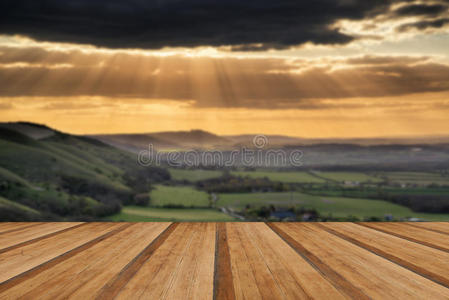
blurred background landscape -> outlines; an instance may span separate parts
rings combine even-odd
[[[264,164],[250,166],[236,163],[227,168],[217,161],[209,160],[194,166],[180,162],[174,168],[168,161],[152,166],[144,166],[138,163],[138,154],[152,144],[158,152],[219,151],[225,155],[235,149],[246,147],[255,149],[252,135],[222,136],[199,130],[142,134],[95,135],[85,136],[68,134],[46,126],[27,122],[0,123],[0,219],[4,221],[82,220],[143,221],[283,221],[449,221],[449,139],[444,137],[407,139],[305,139],[283,136],[267,136],[267,144],[263,151],[281,149],[286,152],[300,150],[303,154],[301,166]]]
[[[119,0],[39,0],[3,0],[0,7],[0,221],[86,220],[141,221],[260,221],[275,220],[310,221],[449,221],[449,0],[275,0],[167,0],[163,1]],[[244,162],[243,150],[254,151],[273,160]],[[274,153],[291,158],[299,153],[300,163],[278,161]],[[209,158],[192,164],[182,157],[208,154]],[[162,159],[152,163],[145,163],[146,151]],[[232,164],[223,164],[222,159],[233,160]],[[261,144],[255,142],[255,137],[262,137]]]

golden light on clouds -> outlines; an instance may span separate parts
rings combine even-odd
[[[325,46],[308,43],[287,49],[259,51],[236,51],[230,46],[213,47],[209,46],[166,48],[156,50],[134,49],[111,49],[73,43],[42,42],[23,36],[0,36],[0,121],[28,121],[46,124],[67,132],[79,134],[110,133],[131,133],[199,129],[207,130],[219,134],[265,133],[307,137],[368,137],[414,135],[441,135],[449,132],[449,59],[443,49],[449,42],[449,35],[444,27],[431,36],[398,31],[394,29],[418,19],[390,19],[386,14],[376,18],[356,21],[342,20],[334,25],[347,34],[366,37],[348,44]],[[421,38],[435,39],[435,49],[425,50],[397,47],[393,53],[391,43],[419,43]],[[386,34],[388,38],[376,38]]]
[[[403,97],[385,98],[366,98],[332,99],[322,100],[327,107],[323,109],[281,109],[219,108],[196,108],[193,102],[182,102],[163,99],[149,101],[145,99],[113,99],[98,97],[54,98],[49,97],[3,98],[0,103],[2,110],[2,121],[26,120],[49,125],[64,131],[79,134],[108,133],[138,133],[177,130],[187,130],[201,128],[220,134],[228,135],[245,133],[252,134],[262,132],[268,134],[283,134],[310,138],[317,137],[358,137],[444,135],[449,129],[447,118],[449,111],[449,94],[431,93]]]

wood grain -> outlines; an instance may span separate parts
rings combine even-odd
[[[448,223],[443,223],[297,223],[35,223],[0,223],[0,299],[254,299],[449,299],[449,282]]]
[[[82,225],[86,223],[80,223],[62,222],[60,223],[44,223],[39,226],[35,226],[22,228],[12,231],[0,235],[0,253],[1,253],[20,247],[24,246],[55,235],[67,230],[73,229]]]
[[[310,299],[315,297],[330,299],[345,299],[344,295],[340,292],[315,269],[266,225],[262,223],[227,223],[232,268],[237,299],[254,299],[259,297],[269,299]]]
[[[97,299],[111,299],[116,297],[116,296],[121,290],[137,272],[141,267],[162,244],[174,230],[178,224],[174,223],[168,227],[155,239],[123,268],[117,275],[112,278],[106,283],[98,294]]]
[[[437,232],[440,233],[449,235],[449,222],[418,222],[420,223],[414,222],[416,223],[407,223],[408,225],[419,228]]]
[[[330,232],[359,246],[369,250],[377,254],[417,273],[443,285],[449,288],[449,253],[443,252],[420,244],[416,244],[407,240],[368,228],[353,224],[341,223],[322,223],[321,226]]]
[[[216,226],[212,223],[181,223],[167,239],[154,253],[116,297],[118,299],[142,298],[147,299],[213,299],[214,258],[215,250],[215,232]]]
[[[103,285],[110,280],[119,274],[121,270],[159,235],[162,231],[168,227],[169,223],[156,223],[149,225],[140,223],[132,225],[110,237],[96,244],[75,256],[72,257],[53,267],[42,272],[27,281],[17,285],[3,293],[3,296],[15,299],[21,297],[27,298],[50,299],[65,299],[70,297],[82,299],[95,298],[100,292]]]
[[[357,223],[360,225],[378,230],[389,234],[434,248],[443,251],[449,252],[449,240],[448,236],[444,234],[423,229],[410,226],[410,225],[398,223]]]
[[[118,228],[124,225],[119,223],[94,223],[79,227],[71,231],[62,233],[60,235],[45,239],[35,243],[0,254],[0,284],[24,272],[32,269],[90,241],[101,236],[106,233]]]
[[[0,235],[2,234],[17,231],[26,228],[41,225],[46,223],[32,222],[12,222],[8,223],[4,222],[6,223],[0,223]]]
[[[356,245],[332,234],[312,224],[286,224],[282,223],[276,225],[295,240],[301,243],[304,248],[320,258],[322,262],[339,274],[354,286],[361,290],[365,295],[371,298],[378,299],[394,298],[399,299],[447,299],[449,295],[448,289],[411,271],[402,267]]]
[[[217,223],[216,230],[216,239],[215,262],[214,289],[214,299],[218,299],[227,300],[235,299],[235,294],[232,276],[232,273],[230,257],[226,227],[226,223]]]

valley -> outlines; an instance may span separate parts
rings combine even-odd
[[[128,150],[143,148],[145,143],[157,140],[158,151],[175,152],[166,146],[182,149],[224,149],[222,153],[228,153],[232,147],[249,147],[248,136],[219,136],[201,131],[153,134],[149,137],[137,134],[111,142],[112,137],[79,136],[67,134],[42,125],[23,123],[0,123],[0,218],[5,221],[41,221],[45,220],[66,221],[94,220],[121,221],[259,221],[280,220],[303,221],[391,221],[417,220],[428,221],[449,221],[449,146],[443,143],[370,145],[368,141],[362,144],[335,144],[323,143],[292,146],[301,139],[275,136],[270,149],[301,149],[304,153],[304,167],[262,166],[250,167],[237,164],[229,167],[215,166],[213,160],[207,165],[173,167],[165,163],[155,166],[139,166],[136,152]],[[374,164],[375,159],[382,163]]]

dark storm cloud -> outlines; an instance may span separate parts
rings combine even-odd
[[[411,5],[403,6],[394,11],[395,15],[400,16],[424,16],[428,15],[432,16],[434,15],[438,15],[446,11],[447,11],[447,6],[442,4],[433,4],[429,5],[425,4],[415,4]]]
[[[407,65],[408,64],[421,63],[429,60],[429,57],[419,56],[421,57],[401,56],[382,56],[366,55],[360,57],[350,58],[346,60],[347,63],[353,65],[386,65],[399,64],[403,64]]]
[[[308,42],[319,44],[342,44],[350,42],[353,38],[328,27],[336,21],[342,19],[360,20],[370,15],[384,13],[391,3],[398,0],[275,0],[166,0],[162,1],[126,0],[67,0],[63,1],[53,0],[38,1],[34,0],[2,0],[0,4],[0,34],[21,34],[40,40],[85,43],[114,48],[147,48],[156,49],[168,46],[217,46],[230,45],[242,50],[260,50],[268,48],[283,48]],[[251,46],[262,43],[263,46]]]
[[[397,28],[397,31],[402,32],[409,31],[407,30],[414,29],[420,30],[433,29],[438,29],[443,27],[449,24],[449,18],[439,18],[441,19],[431,20],[424,20],[412,23],[403,24]]]
[[[410,30],[415,30],[424,31],[430,29],[439,29],[445,27],[449,22],[449,0],[441,0],[432,4],[424,4],[422,3],[406,5],[402,6],[394,11],[391,16],[392,18],[409,17],[418,17],[420,20],[403,24],[395,29],[398,32],[406,32]]]

